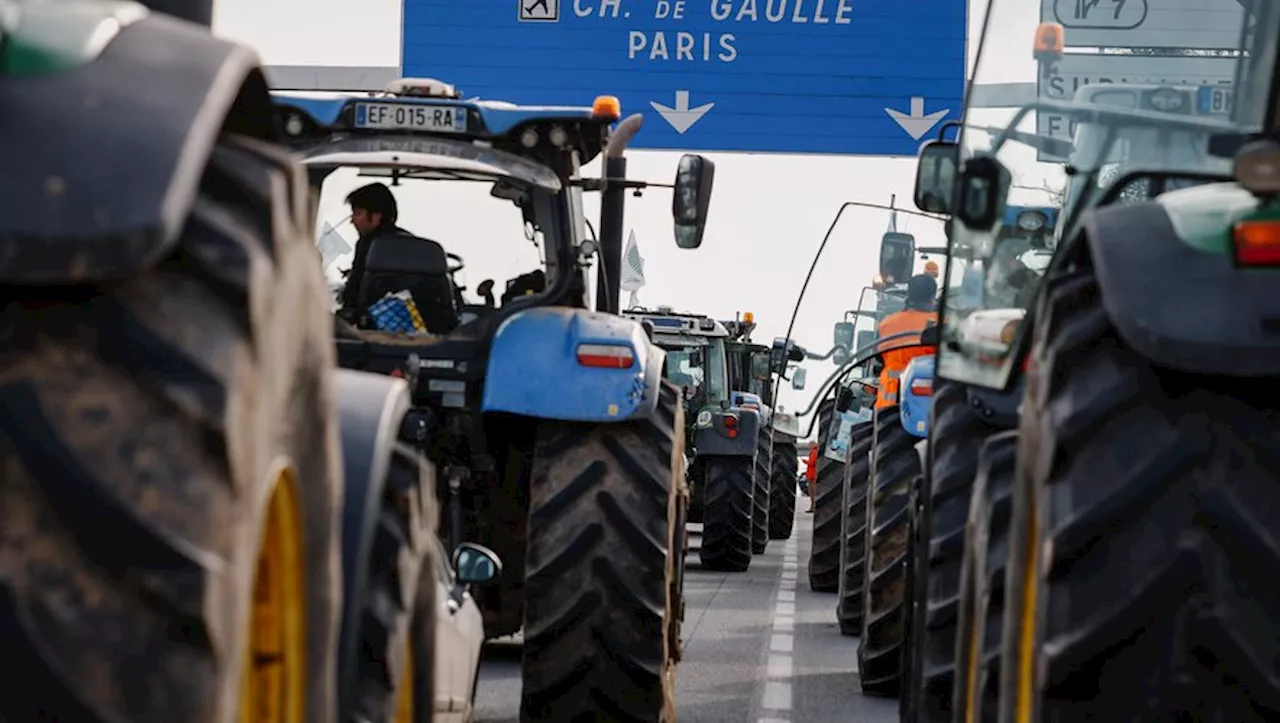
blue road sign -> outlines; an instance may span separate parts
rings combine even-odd
[[[617,95],[625,115],[642,111],[647,121],[632,146],[652,149],[910,156],[944,118],[959,118],[964,88],[966,0],[403,0],[403,72],[407,76],[436,78],[456,85],[465,95],[520,103],[589,105],[597,94]]]

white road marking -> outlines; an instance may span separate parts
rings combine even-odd
[[[795,612],[795,604],[792,602],[778,602],[775,608],[775,616],[794,616]]]
[[[777,718],[761,718],[757,720],[757,723],[790,723],[789,719]]]
[[[794,647],[794,639],[792,634],[773,634],[771,640],[770,649],[775,652],[792,652]]]
[[[787,590],[780,590],[778,594],[778,601],[795,601],[795,592]]]
[[[792,688],[790,682],[785,682],[767,681],[765,687],[763,705],[764,709],[777,710],[790,710],[792,703]]]
[[[772,654],[768,656],[767,669],[767,675],[771,678],[790,678],[792,674],[793,660],[791,656],[787,655],[778,655]]]

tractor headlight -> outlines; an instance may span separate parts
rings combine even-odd
[[[709,427],[712,423],[712,413],[708,410],[704,409],[697,414],[696,421],[696,425],[699,427]]]

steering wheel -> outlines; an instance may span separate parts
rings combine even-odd
[[[450,252],[446,252],[446,258],[457,263],[447,267],[447,273],[451,275],[455,274],[463,269],[465,265],[464,259],[458,255]]]

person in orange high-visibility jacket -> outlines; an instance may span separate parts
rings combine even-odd
[[[904,310],[889,315],[882,320],[878,328],[878,336],[882,338],[903,332],[923,331],[930,322],[937,323],[937,313],[933,311],[938,282],[928,273],[914,276],[908,284],[906,304]],[[877,410],[899,404],[899,378],[912,358],[934,354],[937,347],[929,346],[914,346],[909,348],[893,349],[893,347],[914,343],[919,337],[906,336],[894,340],[881,342],[879,347],[883,363],[875,406]]]
[[[814,513],[814,501],[816,493],[817,462],[819,451],[818,445],[815,443],[811,448],[807,460],[805,474],[806,481],[809,491],[809,506],[807,513]]]

